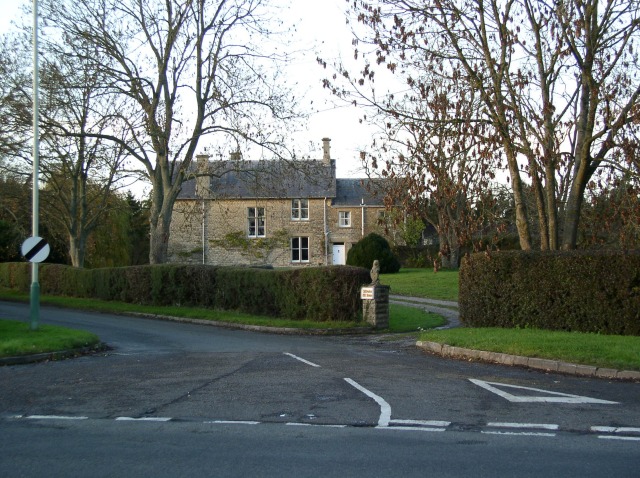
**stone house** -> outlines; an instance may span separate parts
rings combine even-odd
[[[237,154],[226,161],[211,161],[207,155],[199,155],[188,180],[183,185],[174,207],[168,251],[169,262],[202,263],[216,265],[268,265],[280,267],[345,264],[347,252],[352,245],[371,232],[384,233],[379,219],[384,215],[383,198],[370,191],[368,179],[336,179],[336,163],[330,156],[330,140],[325,138],[323,142],[323,159],[291,162],[279,161],[244,161]]]

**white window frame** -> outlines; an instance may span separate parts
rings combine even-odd
[[[265,207],[247,207],[247,235],[251,238],[266,237],[266,230]]]
[[[296,221],[309,221],[309,200],[305,198],[297,198],[291,200],[291,220]]]
[[[309,237],[305,236],[298,237],[291,237],[291,263],[308,263],[310,260],[309,250],[310,252],[309,243]]]
[[[338,223],[339,227],[344,228],[352,227],[351,226],[351,211],[339,211],[338,214]]]

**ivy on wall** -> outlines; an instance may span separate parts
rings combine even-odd
[[[260,262],[266,262],[266,260],[273,251],[279,249],[284,249],[288,250],[290,239],[289,233],[285,230],[277,230],[270,237],[260,238],[250,238],[242,231],[237,231],[226,234],[223,239],[217,240],[210,240],[210,244],[214,247],[220,247],[227,250],[237,250],[251,261]]]

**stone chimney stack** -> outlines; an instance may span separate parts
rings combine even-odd
[[[328,138],[324,138],[322,139],[323,143],[323,157],[322,162],[327,165],[329,165],[331,161],[330,148],[330,141],[332,141]]]
[[[209,155],[207,154],[199,154],[197,155],[196,156],[196,163],[198,172],[202,171],[206,171],[208,168]]]
[[[207,173],[209,172],[209,160],[210,156],[207,154],[200,154],[196,156],[196,190],[195,192],[197,197],[205,198],[209,197],[210,193],[210,189],[209,185],[210,177]]]

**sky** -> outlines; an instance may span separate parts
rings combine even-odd
[[[292,43],[296,50],[309,50],[308,54],[292,65],[293,72],[300,86],[300,90],[296,96],[304,97],[302,106],[309,106],[313,100],[313,111],[307,125],[295,138],[291,146],[303,156],[318,159],[322,158],[322,138],[331,138],[331,156],[336,160],[337,176],[343,178],[354,177],[364,177],[359,159],[360,151],[368,149],[371,142],[371,128],[358,122],[363,113],[355,107],[339,104],[321,84],[323,78],[332,74],[330,70],[323,70],[316,62],[317,55],[328,61],[352,55],[350,28],[345,23],[344,13],[349,4],[344,0],[291,0],[287,16],[292,25],[296,25],[296,32],[292,36]],[[29,0],[0,0],[0,34],[10,29],[11,21],[19,17],[21,4],[28,3]]]

